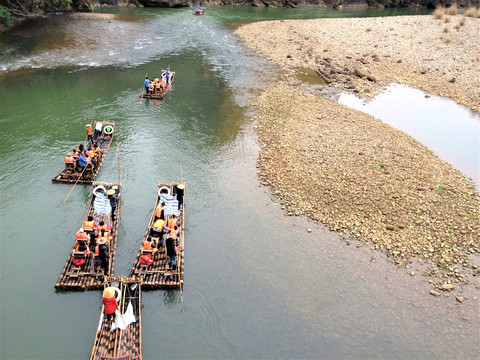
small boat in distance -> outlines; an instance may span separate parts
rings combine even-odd
[[[142,92],[139,97],[141,98],[156,99],[163,99],[171,88],[175,76],[175,72],[168,70],[161,70],[161,78],[155,77],[151,80],[147,78],[145,79],[144,88]],[[146,85],[148,80],[148,86]]]
[[[197,15],[203,15],[206,9],[205,7],[198,7],[194,10],[196,11],[192,14]]]

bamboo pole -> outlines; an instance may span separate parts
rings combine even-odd
[[[79,176],[69,193],[61,205],[62,206],[63,206],[70,195],[75,187],[82,176],[84,172],[87,167],[88,164],[87,164],[80,175]]]

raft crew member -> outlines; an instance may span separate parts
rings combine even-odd
[[[98,244],[95,249],[95,255],[97,255],[96,261],[96,265],[101,267],[103,269],[104,275],[107,275],[108,271],[109,262],[108,260],[110,256],[109,255],[107,244],[108,241],[106,237],[100,237],[97,242]]]
[[[165,80],[168,85],[169,82],[169,72],[168,68],[165,72]]]
[[[184,195],[185,185],[183,184],[179,184],[174,187],[175,189],[176,196],[178,201],[178,209],[180,210],[183,204],[183,199]]]
[[[94,139],[96,139],[101,136],[102,131],[103,127],[103,124],[100,122],[96,122],[95,127]]]
[[[170,235],[168,235],[166,241],[166,252],[169,259],[168,260],[168,266],[171,266],[173,263],[173,270],[175,270],[177,266],[176,255],[175,243],[174,238]]]
[[[155,210],[155,220],[160,219],[165,220],[164,213],[165,202],[162,202],[161,205],[158,205]]]
[[[111,320],[113,323],[115,320],[115,312],[119,306],[116,300],[115,295],[115,291],[112,287],[108,287],[104,290],[103,295],[102,302],[104,306],[104,314],[107,315],[107,320]]]
[[[150,82],[148,78],[149,77],[146,77],[144,83],[144,85],[146,93],[148,93],[149,89]]]
[[[120,194],[116,195],[115,196],[115,191],[114,189],[110,189],[106,191],[110,202],[111,208],[111,218],[112,222],[115,221],[115,217],[116,207],[117,209]]]
[[[90,124],[88,124],[86,125],[86,129],[87,137],[88,141],[91,141],[92,139],[92,128]]]

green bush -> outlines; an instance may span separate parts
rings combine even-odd
[[[72,0],[48,0],[47,2],[49,6],[50,9],[55,10],[63,10],[69,8],[72,3]]]
[[[12,22],[11,19],[11,15],[9,11],[3,6],[0,6],[0,24],[1,24],[7,27],[11,26]]]

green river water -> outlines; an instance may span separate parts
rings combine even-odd
[[[56,291],[54,287],[85,211],[92,187],[78,185],[61,207],[72,186],[51,183],[51,179],[62,170],[64,154],[85,139],[85,124],[97,119],[117,122],[120,174],[123,190],[115,275],[127,274],[134,259],[153,206],[157,182],[186,180],[185,281],[182,305],[178,291],[145,291],[142,298],[143,355],[145,359],[284,359],[303,358],[326,359],[475,359],[479,350],[479,316],[475,290],[462,290],[467,300],[459,307],[453,296],[436,298],[428,295],[430,287],[422,276],[411,277],[407,269],[397,269],[381,254],[364,247],[348,246],[336,235],[302,218],[284,217],[276,199],[258,182],[256,164],[259,149],[247,107],[254,94],[277,70],[242,46],[229,29],[237,23],[264,19],[399,15],[398,11],[303,9],[274,9],[209,7],[203,17],[192,16],[192,9],[102,9],[115,17],[108,19],[57,14],[23,24],[12,32],[0,35],[0,121],[3,138],[0,147],[0,193],[1,199],[0,358],[5,359],[84,359],[90,356],[101,306],[101,292],[94,291],[81,293]],[[152,77],[169,65],[176,74],[174,86],[164,101],[139,100],[145,73]],[[113,143],[96,180],[118,181],[117,142]],[[420,275],[421,267],[415,263],[412,267]]]

